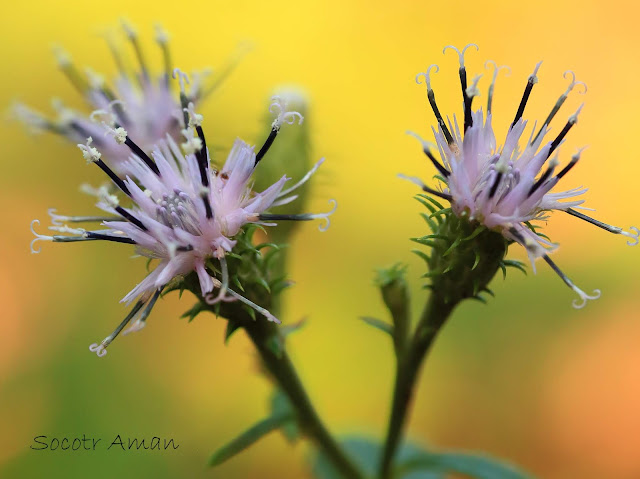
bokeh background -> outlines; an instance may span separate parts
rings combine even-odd
[[[312,224],[302,227],[291,248],[291,276],[298,284],[286,294],[287,323],[308,316],[307,328],[291,338],[289,349],[319,410],[334,432],[380,436],[385,429],[393,370],[391,346],[387,338],[357,320],[360,314],[387,318],[372,280],[374,268],[406,261],[417,313],[426,299],[418,278],[424,269],[407,238],[426,234],[412,185],[395,178],[398,171],[428,178],[432,173],[416,142],[403,133],[409,128],[428,136],[433,119],[423,86],[414,84],[414,75],[437,61],[442,70],[432,79],[442,112],[460,112],[456,56],[442,56],[443,45],[480,44],[480,52],[467,55],[470,75],[480,72],[484,103],[490,74],[482,65],[487,58],[511,66],[512,75],[498,78],[494,107],[497,128],[502,132],[512,119],[527,78],[537,60],[545,60],[525,116],[541,120],[567,85],[561,74],[570,68],[590,87],[586,96],[572,95],[553,126],[556,133],[581,101],[587,103],[562,152],[565,162],[576,147],[588,144],[581,163],[565,178],[565,187],[590,186],[587,205],[598,209],[596,217],[624,227],[640,223],[637,205],[640,32],[635,1],[449,2],[402,1],[178,2],[113,0],[108,3],[27,1],[6,5],[0,18],[2,74],[0,107],[5,110],[16,98],[46,110],[53,95],[81,108],[82,102],[56,67],[50,48],[54,42],[65,46],[78,62],[110,75],[116,73],[101,35],[124,15],[139,28],[149,61],[160,69],[161,58],[153,42],[152,22],[159,21],[170,31],[174,61],[185,70],[221,65],[245,42],[254,46],[225,85],[203,107],[209,141],[226,148],[236,136],[262,142],[266,101],[276,85],[301,84],[309,95],[314,157],[327,157],[310,208],[323,211],[329,196],[340,202],[329,231],[321,235]],[[145,332],[118,340],[107,357],[99,361],[86,347],[109,333],[126,311],[117,301],[142,277],[144,266],[120,246],[108,244],[43,244],[42,255],[29,254],[29,222],[56,206],[61,213],[91,213],[92,207],[76,185],[103,180],[96,170],[86,166],[76,148],[52,136],[29,137],[19,125],[7,121],[1,125],[0,207],[3,221],[0,254],[0,476],[10,478],[52,477],[135,477],[308,478],[308,445],[290,446],[277,432],[215,471],[205,467],[210,452],[266,414],[270,385],[259,373],[250,343],[240,334],[224,346],[224,321],[205,314],[189,324],[177,317],[191,306],[191,298],[166,297],[156,308]],[[569,216],[554,214],[546,232],[562,245],[553,258],[584,290],[602,289],[602,298],[578,312],[571,307],[572,292],[542,263],[536,276],[513,272],[492,282],[497,297],[486,306],[475,302],[462,305],[442,333],[423,373],[409,431],[411,439],[436,447],[484,451],[508,459],[544,478],[640,478],[640,305],[638,273],[640,249],[626,247],[625,241]],[[176,452],[37,452],[29,449],[34,436],[75,437],[84,435],[109,441],[113,436],[172,437],[181,446]]]

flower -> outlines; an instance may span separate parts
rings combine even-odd
[[[126,130],[114,132],[115,141],[126,139],[137,153],[130,156],[124,166],[131,173],[123,181],[103,162],[100,150],[92,145],[91,137],[78,146],[87,162],[94,163],[105,172],[127,200],[128,207],[121,206],[118,196],[105,187],[92,191],[98,198],[97,206],[108,215],[100,217],[83,217],[61,216],[50,210],[53,225],[48,228],[61,234],[51,236],[35,233],[33,227],[39,220],[32,221],[32,229],[36,237],[31,244],[32,252],[37,253],[34,244],[38,241],[69,242],[102,240],[135,245],[138,254],[159,262],[153,271],[149,274],[121,300],[128,303],[138,300],[131,311],[114,332],[98,344],[93,344],[90,349],[100,356],[106,355],[106,348],[139,311],[143,310],[130,330],[141,329],[156,301],[167,284],[192,272],[197,274],[202,295],[207,303],[240,300],[272,321],[279,322],[273,315],[229,287],[229,272],[225,256],[232,251],[236,242],[234,238],[247,223],[275,226],[277,221],[322,219],[326,221],[325,229],[335,208],[327,213],[286,215],[264,213],[267,209],[293,201],[292,192],[309,179],[307,174],[296,184],[284,190],[288,178],[283,176],[262,192],[252,191],[252,173],[274,142],[283,124],[301,123],[303,119],[298,112],[288,111],[286,102],[275,96],[269,108],[276,116],[267,140],[257,153],[252,146],[239,139],[234,143],[223,167],[219,171],[212,165],[202,126],[202,116],[196,113],[191,102],[186,109],[188,127],[183,130],[182,150],[169,134],[154,147],[151,158],[136,147]],[[64,222],[102,221],[106,229],[90,230],[69,227]]]
[[[14,115],[35,132],[47,130],[63,136],[75,144],[91,136],[94,143],[109,160],[111,168],[121,176],[129,172],[125,168],[130,152],[128,147],[121,142],[114,143],[106,138],[104,134],[119,127],[126,129],[144,152],[150,153],[156,144],[168,134],[177,139],[185,126],[182,108],[190,102],[197,104],[212,89],[206,90],[203,85],[204,73],[197,76],[188,95],[182,87],[183,95],[179,101],[170,89],[169,80],[173,69],[168,44],[169,36],[160,26],[156,26],[156,41],[161,49],[164,61],[164,72],[156,78],[150,71],[136,31],[123,21],[123,29],[135,52],[139,65],[138,71],[134,73],[127,71],[122,53],[109,38],[108,43],[119,71],[112,89],[101,75],[87,68],[84,75],[78,70],[67,53],[58,47],[55,52],[59,67],[91,107],[93,113],[88,116],[68,108],[59,100],[53,100],[53,106],[59,117],[52,121],[40,113],[21,103],[16,103],[13,108]]]
[[[493,61],[494,71],[488,94],[486,117],[481,108],[474,111],[472,107],[473,98],[480,94],[478,87],[479,75],[468,84],[464,56],[467,49],[478,45],[470,44],[461,51],[452,46],[445,47],[443,53],[448,49],[454,50],[459,56],[459,73],[463,95],[464,121],[462,132],[455,116],[445,123],[436,103],[434,91],[431,86],[431,71],[439,69],[437,65],[430,65],[426,72],[416,75],[417,84],[425,81],[428,99],[438,123],[437,130],[432,127],[437,146],[430,144],[412,132],[407,132],[422,142],[423,151],[438,171],[437,178],[443,186],[438,190],[431,188],[415,177],[400,176],[417,184],[426,192],[449,201],[453,213],[458,217],[500,233],[508,240],[521,244],[526,250],[535,272],[534,260],[541,256],[570,288],[578,294],[581,300],[572,302],[575,308],[582,308],[589,299],[596,299],[601,295],[598,289],[590,295],[581,290],[557,267],[547,254],[557,248],[529,222],[547,219],[549,213],[555,210],[564,212],[595,225],[609,232],[629,237],[628,245],[637,245],[640,231],[634,226],[628,231],[603,223],[578,211],[585,199],[577,199],[588,189],[578,188],[552,193],[552,189],[578,162],[582,148],[573,155],[569,163],[559,171],[558,151],[570,129],[576,124],[582,105],[569,119],[558,135],[553,140],[545,141],[550,123],[572,90],[580,84],[586,93],[586,84],[576,81],[574,72],[566,71],[564,77],[571,80],[567,89],[559,98],[539,129],[534,125],[526,143],[521,140],[528,123],[523,116],[531,91],[538,80],[537,75],[541,62],[536,65],[534,71],[528,78],[524,93],[502,146],[497,146],[492,123],[492,102],[495,82],[500,68]],[[432,152],[437,148],[441,161]]]

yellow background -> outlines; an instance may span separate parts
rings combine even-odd
[[[428,2],[408,1],[138,2],[114,0],[107,3],[28,1],[6,4],[0,19],[1,109],[17,98],[44,110],[53,95],[80,107],[80,99],[57,70],[49,47],[54,42],[65,46],[79,63],[111,75],[116,72],[100,34],[124,15],[138,27],[149,59],[158,69],[161,59],[152,42],[152,22],[159,21],[170,31],[174,62],[186,70],[222,64],[243,41],[255,46],[223,88],[203,106],[208,141],[227,149],[235,136],[261,142],[266,101],[274,86],[301,84],[310,95],[314,158],[327,157],[309,209],[324,210],[327,198],[335,197],[340,205],[328,232],[321,234],[311,223],[303,226],[292,247],[292,276],[298,284],[287,293],[288,323],[308,315],[308,326],[290,340],[290,351],[321,414],[334,431],[380,436],[385,428],[393,366],[390,342],[356,319],[360,314],[387,318],[372,282],[372,269],[399,261],[408,262],[416,312],[424,300],[419,277],[424,270],[407,238],[426,234],[412,185],[395,178],[398,172],[429,178],[432,172],[415,141],[403,133],[408,128],[427,135],[434,121],[422,86],[413,77],[433,62],[442,66],[433,83],[442,113],[461,113],[455,55],[441,55],[444,44],[479,43],[480,53],[468,52],[469,76],[482,71],[483,104],[490,73],[482,68],[486,58],[511,66],[512,76],[498,78],[494,107],[499,144],[515,112],[528,75],[537,61],[544,60],[525,118],[542,119],[567,84],[561,73],[570,68],[590,87],[586,96],[572,95],[553,125],[555,133],[582,100],[587,103],[560,156],[566,162],[576,147],[589,144],[580,163],[563,182],[565,187],[588,186],[587,205],[598,209],[596,217],[624,227],[640,223],[637,205],[640,37],[636,2]],[[203,315],[190,324],[177,319],[192,301],[171,296],[160,302],[143,333],[120,339],[100,361],[86,347],[109,333],[126,312],[117,301],[143,276],[143,263],[129,260],[130,250],[111,244],[43,244],[42,255],[30,255],[30,220],[47,220],[46,208],[55,207],[63,214],[86,214],[95,211],[76,186],[83,181],[101,182],[100,173],[85,164],[76,148],[52,136],[29,137],[18,124],[4,123],[1,130],[0,369],[0,469],[2,477],[134,477],[307,478],[308,445],[290,447],[277,432],[216,471],[204,467],[210,452],[264,415],[270,387],[258,371],[252,347],[241,334],[223,346],[224,321]],[[476,302],[462,305],[441,334],[420,381],[409,436],[432,446],[485,451],[515,462],[544,478],[640,478],[640,333],[638,283],[640,248],[628,248],[623,240],[566,215],[555,213],[546,231],[562,246],[553,258],[584,290],[602,289],[602,298],[579,312],[571,308],[572,292],[542,263],[536,276],[514,272],[493,282],[497,297],[486,306]],[[75,437],[84,433],[89,437],[172,437],[181,447],[175,452],[36,452],[29,449],[33,436]]]

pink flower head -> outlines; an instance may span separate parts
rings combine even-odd
[[[14,115],[34,131],[48,130],[61,135],[74,143],[83,142],[89,137],[93,138],[93,142],[107,158],[112,169],[121,176],[129,173],[125,166],[131,152],[127,145],[114,142],[104,136],[117,127],[125,128],[144,152],[150,153],[156,144],[168,135],[178,138],[184,126],[181,102],[170,88],[169,81],[172,69],[168,45],[169,36],[160,27],[156,26],[156,40],[163,54],[165,71],[156,77],[150,71],[136,32],[131,26],[123,23],[125,33],[133,48],[139,64],[138,72],[130,73],[125,69],[122,53],[110,40],[109,45],[118,67],[119,73],[110,87],[102,76],[87,67],[84,75],[76,68],[68,54],[60,49],[56,49],[56,56],[60,68],[89,105],[93,113],[88,115],[67,108],[60,100],[54,100],[53,105],[58,114],[57,120],[50,120],[40,113],[20,103],[14,105]],[[182,88],[182,102],[198,103],[205,93],[200,74],[188,93]]]
[[[416,81],[426,83],[428,99],[439,126],[432,128],[437,146],[429,144],[413,132],[407,132],[420,140],[425,154],[437,169],[442,188],[434,190],[415,177],[404,177],[417,184],[426,192],[448,200],[454,213],[502,234],[508,239],[525,247],[535,271],[534,260],[541,256],[582,300],[573,302],[574,307],[581,308],[586,304],[586,300],[599,298],[599,289],[589,295],[577,287],[555,264],[547,254],[558,246],[535,231],[529,222],[547,219],[549,213],[555,210],[562,211],[616,234],[621,234],[630,238],[629,245],[637,244],[640,231],[633,226],[631,232],[600,222],[577,211],[585,200],[576,198],[586,192],[586,187],[557,192],[550,192],[556,185],[578,162],[582,148],[573,155],[569,163],[559,171],[559,149],[569,131],[576,123],[582,106],[573,114],[555,138],[546,141],[550,123],[572,90],[581,85],[586,93],[586,85],[576,80],[573,71],[565,72],[565,79],[569,74],[571,81],[567,89],[559,98],[540,128],[532,127],[527,139],[523,136],[528,124],[523,117],[526,105],[534,85],[539,81],[537,75],[541,62],[536,65],[534,71],[528,78],[524,93],[503,144],[497,145],[492,123],[492,103],[495,81],[500,68],[493,61],[494,71],[488,95],[486,116],[482,109],[472,110],[473,99],[481,93],[478,88],[479,74],[468,84],[464,56],[467,49],[476,44],[469,44],[461,51],[450,45],[443,50],[452,49],[458,54],[464,113],[464,122],[462,131],[456,117],[445,122],[437,106],[431,83],[431,70],[438,71],[438,65],[431,65],[425,73],[417,74]],[[441,161],[433,153],[437,148]]]
[[[105,189],[96,190],[97,206],[109,215],[100,217],[73,217],[57,215],[52,211],[53,226],[49,229],[70,235],[47,236],[34,233],[37,237],[32,242],[32,252],[39,252],[33,246],[39,240],[66,242],[103,240],[135,245],[137,253],[159,262],[153,270],[121,300],[127,303],[137,300],[132,311],[112,334],[99,344],[92,345],[90,349],[100,356],[106,354],[106,348],[133,317],[142,311],[131,329],[140,329],[165,286],[175,278],[194,272],[198,275],[202,297],[211,305],[219,301],[242,301],[272,321],[279,321],[269,312],[229,288],[229,273],[225,256],[234,249],[234,237],[250,222],[274,227],[277,220],[300,220],[324,219],[328,226],[328,218],[333,212],[317,214],[282,215],[265,213],[266,209],[290,202],[294,197],[288,195],[309,178],[310,174],[288,189],[283,189],[289,178],[283,175],[278,181],[262,192],[252,191],[252,175],[256,165],[264,157],[284,123],[302,122],[302,115],[287,110],[286,102],[275,96],[270,108],[276,115],[268,139],[258,152],[242,140],[236,140],[222,169],[218,171],[212,165],[201,124],[203,116],[196,114],[192,103],[185,109],[188,126],[182,132],[185,141],[179,146],[169,134],[155,146],[150,157],[141,151],[121,126],[115,129],[112,141],[130,141],[137,154],[130,155],[124,166],[129,174],[123,181],[102,160],[102,153],[92,145],[92,138],[78,145],[87,161],[95,164],[105,172],[127,200],[127,207],[120,206],[118,196]],[[66,226],[64,222],[97,221],[101,221],[106,229],[88,230]],[[207,269],[207,261],[217,261],[221,273],[219,279]],[[316,171],[321,159],[311,171]]]

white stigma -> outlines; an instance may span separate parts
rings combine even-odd
[[[107,353],[107,351],[105,345],[101,343],[101,344],[94,343],[89,346],[89,350],[92,352],[96,353],[98,357],[104,357]]]
[[[509,66],[504,65],[498,66],[496,62],[493,60],[487,60],[485,63],[485,68],[487,68],[487,65],[492,65],[494,68],[494,70],[492,78],[492,83],[495,83],[496,80],[498,75],[499,71],[504,70],[502,69],[507,70],[507,76],[511,75],[511,70]]]
[[[572,304],[575,309],[579,309],[583,308],[586,304],[588,300],[595,300],[601,297],[601,291],[597,289],[593,291],[592,295],[589,295],[573,284],[572,286],[573,291],[577,293],[582,301],[579,303],[577,299],[572,302]]]
[[[62,226],[62,222],[66,221],[70,221],[71,217],[56,214],[57,209],[51,208],[48,211],[52,224],[58,226]]]
[[[458,55],[459,59],[460,68],[464,68],[464,56],[468,48],[472,47],[472,46],[476,48],[476,51],[479,51],[479,46],[473,43],[470,43],[465,46],[461,51],[453,45],[449,45],[445,46],[443,50],[443,54],[445,53],[447,49],[451,49],[455,51]]]
[[[284,124],[293,124],[297,121],[299,125],[302,124],[304,118],[298,111],[287,111],[288,102],[282,96],[275,95],[271,98],[272,102],[269,107],[269,111],[276,116],[272,124],[272,128],[278,130]]]
[[[426,73],[422,72],[417,74],[415,78],[416,83],[420,84],[423,82],[419,79],[424,76],[426,87],[427,87],[427,91],[431,91],[432,90],[430,76],[432,68],[435,68],[435,73],[439,72],[439,68],[437,64],[431,64],[428,68]]]
[[[41,252],[41,248],[36,250],[33,245],[38,241],[53,241],[53,236],[42,235],[35,232],[34,228],[34,224],[40,224],[40,221],[37,219],[33,219],[30,225],[31,232],[37,237],[31,241],[30,245],[30,249],[32,254],[37,254]]]
[[[620,230],[620,234],[621,234],[628,237],[632,239],[634,241],[627,241],[628,246],[633,246],[638,245],[639,241],[640,234],[640,230],[636,227],[630,227],[631,232],[628,232]]]
[[[160,24],[156,23],[154,26],[154,28],[156,32],[155,38],[156,42],[160,44],[161,45],[165,45],[167,44],[169,40],[169,36],[166,30]]]
[[[327,231],[330,225],[330,221],[329,217],[336,211],[337,207],[337,201],[334,199],[330,199],[328,204],[334,204],[331,210],[325,213],[320,213],[308,215],[314,219],[320,219],[324,220],[324,223],[319,225],[318,229],[322,232]]]
[[[571,76],[571,82],[566,91],[564,94],[565,98],[571,92],[576,85],[582,85],[584,88],[582,92],[578,92],[581,94],[585,94],[587,91],[587,84],[581,81],[576,81],[576,77],[574,72],[570,70],[568,70],[563,73],[563,78],[566,79],[568,74]]]
[[[181,93],[187,94],[186,93],[185,86],[185,82],[186,84],[190,84],[189,76],[181,70],[177,67],[173,70],[172,74],[172,78],[175,79],[177,78],[179,81],[180,89]]]

